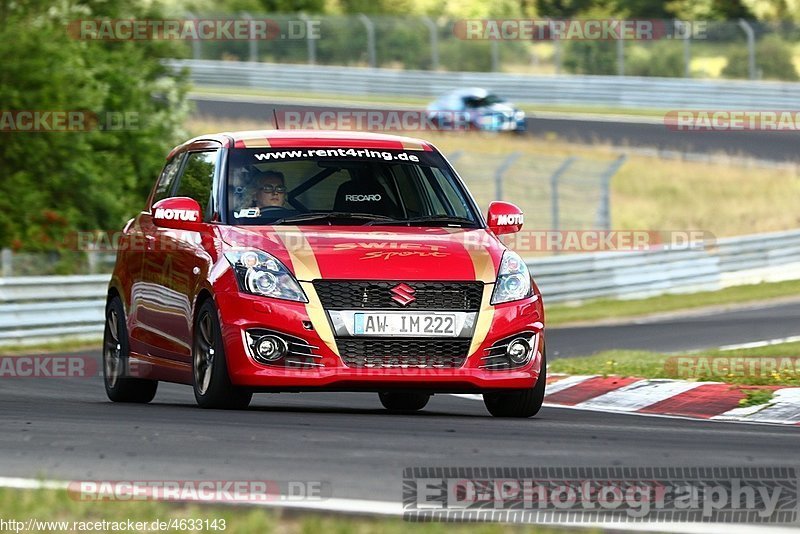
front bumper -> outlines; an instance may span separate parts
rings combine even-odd
[[[338,347],[330,338],[327,342],[317,329],[310,329],[313,313],[306,304],[282,301],[232,292],[217,294],[216,301],[220,315],[230,378],[233,384],[257,391],[384,391],[394,389],[411,389],[435,392],[461,393],[530,388],[535,384],[540,372],[544,347],[543,304],[538,296],[516,302],[491,307],[480,312],[492,316],[486,332],[477,332],[465,362],[459,367],[390,367],[376,368],[348,367],[337,353]],[[252,329],[264,329],[301,339],[315,347],[315,367],[299,368],[265,365],[254,361],[245,344],[245,332]],[[482,359],[489,347],[506,338],[523,332],[535,334],[531,358],[528,363],[514,369],[492,370],[480,367],[485,363]]]

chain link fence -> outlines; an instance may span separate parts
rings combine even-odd
[[[502,154],[484,154],[457,150],[447,156],[457,170],[484,214],[493,200],[504,200],[517,204],[525,214],[525,228],[533,230],[606,230],[611,229],[610,180],[626,160],[624,155],[614,160],[602,160],[570,157],[522,155],[518,153]],[[114,268],[115,254],[106,250],[98,251],[71,250],[40,252],[17,252],[7,248],[0,250],[0,277],[25,276],[110,273]]]
[[[482,20],[482,30],[467,37],[463,30],[466,20],[448,20],[417,16],[331,15],[274,14],[200,15],[189,13],[188,19],[212,18],[268,19],[282,33],[264,40],[195,40],[187,45],[186,55],[195,59],[392,68],[400,69],[545,74],[585,74],[676,77],[797,80],[800,63],[800,25],[740,20],[728,21],[702,21],[656,20],[646,21],[655,28],[652,38],[615,38],[613,33],[600,38],[581,37],[586,29],[587,20],[566,21],[567,25],[577,24],[577,38],[560,38],[568,33],[535,35],[533,38],[492,38],[491,28],[502,20]],[[524,29],[525,20],[508,20]],[[613,26],[613,18],[598,21]],[[539,19],[532,22],[558,23]]]

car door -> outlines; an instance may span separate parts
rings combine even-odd
[[[178,231],[153,225],[151,246],[146,255],[147,279],[150,285],[152,308],[150,331],[154,336],[150,354],[157,357],[184,363],[191,363],[193,304],[210,267],[211,259],[203,246],[204,236],[197,232]],[[169,197],[189,197],[199,202],[204,215],[204,222],[209,222],[217,218],[219,211],[215,195],[220,153],[219,149],[192,150],[190,146]]]
[[[159,339],[157,328],[160,302],[155,283],[156,275],[161,269],[152,256],[158,230],[153,223],[151,209],[152,204],[170,196],[176,184],[176,180],[185,160],[185,153],[179,153],[171,157],[165,165],[160,175],[147,206],[135,219],[128,232],[127,239],[131,250],[126,250],[125,267],[132,281],[129,303],[130,347],[133,352],[144,355],[151,355]]]

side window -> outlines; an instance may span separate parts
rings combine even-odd
[[[468,206],[468,201],[460,191],[456,189],[454,181],[448,180],[438,168],[430,168],[433,178],[428,185],[433,188],[436,195],[445,206],[447,213],[452,215],[469,218],[471,210]]]
[[[153,199],[153,203],[168,197],[175,179],[180,168],[185,154],[180,154],[168,162],[163,169],[157,184]]]
[[[211,216],[209,209],[211,201],[214,177],[217,159],[217,151],[209,151],[207,152],[196,152],[188,154],[184,170],[179,180],[174,196],[190,197],[198,202],[204,215],[204,220],[208,221]]]

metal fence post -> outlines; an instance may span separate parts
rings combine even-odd
[[[192,55],[193,59],[198,60],[202,59],[202,47],[200,39],[193,39],[191,43],[192,49]],[[197,25],[197,17],[191,12],[186,12],[186,18],[192,20],[196,29]]]
[[[675,28],[682,32],[684,68],[684,78],[691,78],[691,25],[676,19],[674,22]]]
[[[305,22],[306,26],[306,37],[308,60],[308,65],[316,65],[316,46],[315,39],[311,38],[312,30],[312,22],[306,14],[302,13],[298,17]]]
[[[625,66],[624,45],[624,41],[620,35],[617,39],[616,44],[617,57],[618,75],[623,77],[625,74]]]
[[[428,28],[430,36],[431,58],[431,70],[438,70],[439,66],[438,32],[436,24],[428,17],[422,17],[422,21]]]
[[[757,78],[755,50],[755,35],[751,25],[744,19],[740,18],[738,21],[739,26],[746,34],[748,46],[748,71],[749,79],[753,80]]]
[[[562,66],[562,45],[561,41],[557,38],[554,29],[554,24],[552,20],[548,19],[549,38],[553,42],[554,50],[554,56],[553,58],[555,66],[555,74],[561,74]]]
[[[499,72],[499,45],[497,39],[490,40],[491,64],[491,72]]]
[[[559,195],[559,181],[561,177],[578,158],[573,156],[567,158],[556,170],[551,176],[550,182],[551,188],[551,222],[552,230],[557,231],[560,229]]]
[[[249,62],[258,62],[258,43],[257,39],[253,38],[254,31],[253,18],[248,12],[242,12],[241,14],[242,18],[250,21],[250,25],[251,35],[248,41],[249,51]]]
[[[364,14],[358,14],[358,17],[365,27],[367,32],[367,44],[368,60],[370,67],[375,68],[377,65],[376,54],[375,31],[374,23]]]
[[[86,252],[87,256],[87,266],[89,274],[96,274],[97,270],[98,258],[98,253],[94,245],[94,243],[90,243]]]
[[[603,173],[600,178],[601,186],[601,200],[598,208],[597,217],[595,225],[598,229],[611,230],[610,201],[610,183],[611,179],[618,171],[627,159],[627,155],[622,155],[615,159],[611,164]]]
[[[0,254],[0,261],[2,264],[2,277],[8,277],[13,275],[13,253],[11,249],[7,248],[3,248]]]
[[[521,155],[519,152],[513,152],[506,157],[506,158],[498,167],[495,172],[495,200],[503,200],[503,176],[505,173]]]

